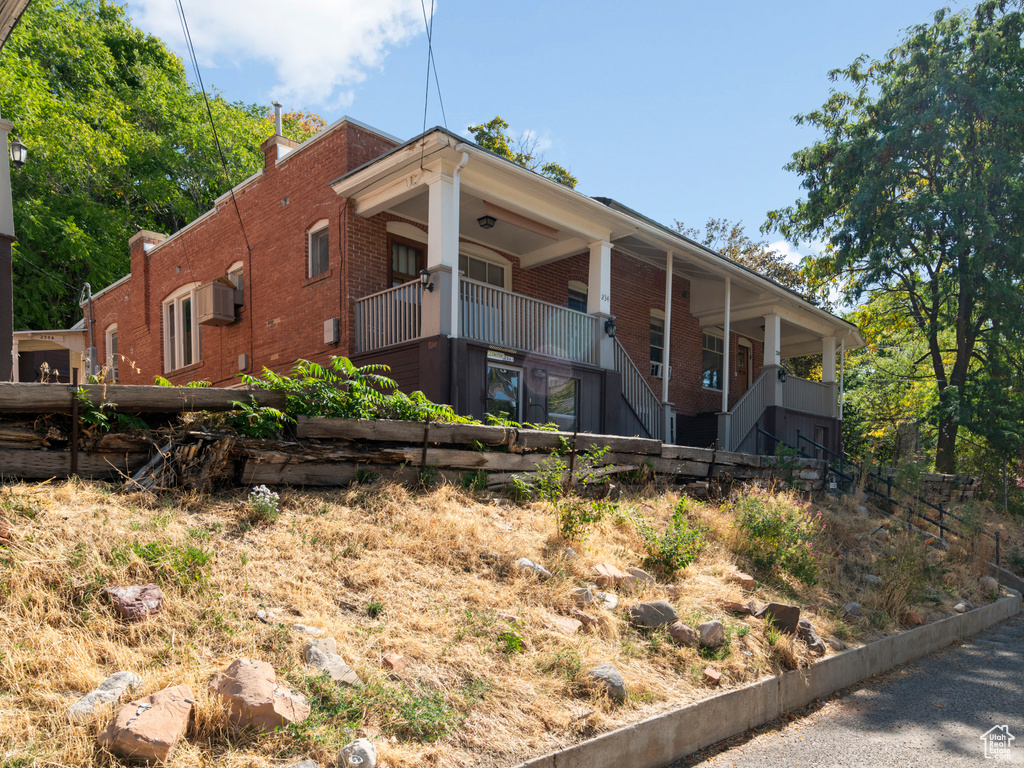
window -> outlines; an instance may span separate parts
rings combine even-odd
[[[391,286],[397,286],[419,279],[419,273],[425,266],[425,249],[421,244],[395,237],[392,237],[390,242],[391,258]]]
[[[664,357],[665,321],[663,313],[654,309],[650,316],[650,376],[655,377],[662,377],[664,373],[665,362]]]
[[[309,234],[308,249],[309,256],[308,263],[308,277],[312,278],[327,272],[329,264],[329,229],[326,222],[318,222]]]
[[[588,289],[586,284],[576,281],[570,281],[568,285],[568,309],[586,313],[588,310],[587,304],[588,300]]]
[[[493,365],[487,365],[486,412],[513,421],[520,421],[521,383],[522,370]]]
[[[492,285],[499,288],[505,288],[505,267],[501,265],[472,256],[460,253],[459,260],[459,268],[461,273],[469,279]]]
[[[227,276],[234,286],[236,290],[236,305],[244,303],[244,279],[243,266],[242,262],[236,262],[227,270]]]
[[[702,359],[703,361],[702,386],[711,389],[721,390],[723,385],[722,378],[724,347],[724,339],[704,332],[702,345],[703,349]]]
[[[118,347],[118,336],[117,325],[113,324],[106,330],[105,337],[106,359],[106,377],[107,381],[115,382],[118,381],[118,364],[119,360]]]
[[[191,365],[201,359],[201,344],[200,329],[194,309],[196,284],[194,284],[181,290],[164,301],[164,347],[165,371],[171,371]]]
[[[548,376],[548,396],[547,421],[557,424],[560,430],[570,432],[575,431],[577,423],[577,400],[578,384],[577,380],[553,375]]]

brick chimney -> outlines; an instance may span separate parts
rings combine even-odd
[[[144,230],[140,230],[129,239],[130,255],[130,266],[132,277],[132,282],[141,289],[145,325],[147,329],[150,327],[152,310],[150,298],[150,275],[148,251],[154,246],[159,244],[167,239],[167,235],[160,233]]]

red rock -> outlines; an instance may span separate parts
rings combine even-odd
[[[668,632],[674,643],[685,646],[694,647],[699,644],[699,637],[696,631],[689,626],[679,621],[668,624]]]
[[[546,613],[545,617],[549,626],[565,634],[574,635],[583,625],[581,621],[556,615],[551,613]]]
[[[745,591],[753,591],[757,585],[756,580],[751,576],[742,572],[737,571],[729,574],[729,580],[740,585]]]
[[[746,604],[730,599],[719,599],[717,602],[720,607],[725,610],[734,613],[746,615],[753,615],[757,610],[752,600]]]
[[[209,690],[227,707],[229,721],[241,727],[251,726],[268,734],[278,727],[305,720],[311,712],[304,698],[277,684],[274,670],[269,663],[242,658],[235,661],[223,671],[216,674],[209,685]]]
[[[13,541],[10,526],[4,521],[0,519],[0,546],[9,546]]]
[[[711,666],[707,666],[704,670],[703,674],[706,682],[713,686],[719,685],[721,677],[721,673]]]
[[[388,669],[399,674],[405,671],[407,665],[405,659],[401,654],[393,653],[388,653],[383,655],[382,660],[383,665]]]
[[[611,587],[620,585],[635,580],[635,578],[613,566],[608,564],[598,564],[591,569],[596,573],[595,581],[599,586],[606,587]]]
[[[98,736],[98,744],[116,755],[133,760],[152,762],[166,762],[187,729],[193,702],[193,693],[188,685],[178,685],[132,702],[121,708],[115,718]]]
[[[593,617],[577,608],[573,608],[571,612],[572,618],[580,621],[583,626],[588,627],[597,623],[597,620]]]
[[[909,611],[906,616],[906,621],[908,625],[915,626],[920,626],[924,624],[924,620],[918,613],[914,611]]]
[[[154,584],[146,584],[123,587],[108,587],[104,591],[109,598],[115,610],[123,617],[129,621],[141,621],[159,612],[162,608],[164,596],[161,590]]]

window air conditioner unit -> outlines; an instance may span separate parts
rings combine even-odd
[[[664,363],[655,363],[651,362],[651,376],[656,378],[660,378],[663,376],[664,368]]]
[[[218,280],[203,285],[196,289],[197,317],[198,324],[205,325],[221,326],[230,324],[235,321],[235,289],[233,285]]]

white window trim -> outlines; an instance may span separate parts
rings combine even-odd
[[[702,369],[701,373],[702,389],[706,391],[721,393],[723,390],[722,386],[718,388],[703,386],[703,354],[705,350],[703,340],[703,335],[707,335],[723,341],[723,351],[719,353],[722,357],[722,366],[720,370],[724,374],[724,357],[728,352],[728,348],[724,341],[725,340],[724,331],[718,329],[702,328],[701,355],[701,363]]]
[[[328,231],[328,268],[323,271],[313,275],[312,270],[313,242],[314,237],[318,235],[330,226],[328,219],[321,219],[311,226],[307,231],[307,239],[306,248],[307,252],[306,267],[307,280],[326,274],[329,270],[330,259],[329,252],[330,235]]]
[[[119,370],[118,361],[111,351],[112,343],[112,337],[117,334],[118,330],[117,324],[113,323],[106,328],[105,333],[105,353],[106,359],[107,377],[109,381],[117,382]]]
[[[499,266],[503,267],[504,283],[504,290],[511,290],[512,286],[512,262],[491,249],[479,245],[471,242],[460,241],[459,246],[459,254],[478,259]]]
[[[175,317],[176,325],[174,359],[178,361],[184,360],[183,337],[180,324],[182,315],[180,308],[181,299],[191,298],[193,332],[192,337],[192,361],[189,366],[201,362],[201,328],[198,324],[196,290],[201,283],[195,282],[183,286],[165,298],[162,303],[164,366],[164,372],[168,373],[188,367],[184,365],[170,366],[172,356],[170,347],[171,341],[169,323],[169,306],[176,306]]]
[[[650,309],[650,320],[656,319],[661,321],[662,325],[662,346],[660,347],[662,354],[662,363],[655,363],[651,360],[651,376],[659,379],[664,377],[667,364],[665,352],[664,339],[666,331],[665,322],[665,314],[663,310],[655,309]],[[649,349],[653,346],[649,344]]]

